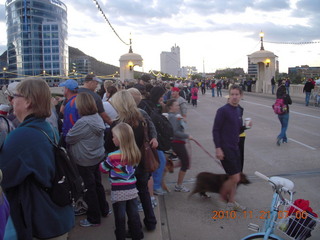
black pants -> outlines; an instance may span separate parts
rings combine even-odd
[[[101,182],[101,174],[99,170],[99,164],[96,165],[83,167],[78,165],[79,172],[84,182],[85,186],[87,190],[84,196],[85,201],[88,206],[87,215],[87,220],[91,223],[100,224],[101,220],[101,215],[106,217],[109,211],[109,206],[106,200],[105,191],[103,186]]]
[[[139,197],[142,204],[143,209],[145,217],[143,221],[148,231],[149,230],[154,230],[156,227],[157,222],[153,209],[151,201],[150,194],[148,188],[148,181],[150,177],[150,173],[144,171],[138,167],[136,171],[135,175],[137,179],[136,185],[138,192]]]
[[[239,140],[239,148],[240,154],[241,168],[241,172],[243,172],[244,162],[244,151],[245,137],[240,137]]]

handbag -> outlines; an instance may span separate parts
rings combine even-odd
[[[144,132],[143,143],[140,150],[141,151],[142,159],[143,163],[144,161],[144,167],[146,172],[153,172],[158,169],[159,165],[159,160],[157,150],[151,147],[149,142],[148,129],[147,124],[144,120],[142,123]]]

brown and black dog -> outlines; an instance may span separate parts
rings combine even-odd
[[[202,172],[197,175],[196,180],[195,186],[193,190],[190,194],[189,197],[194,194],[197,193],[204,197],[210,197],[205,193],[208,192],[220,193],[221,188],[225,181],[227,181],[229,176],[226,174],[216,174],[208,172]],[[240,176],[240,182],[237,184],[249,184],[250,182],[245,174],[241,173]]]
[[[166,159],[166,164],[163,175],[162,180],[162,184],[161,182],[162,188],[162,189],[168,192],[170,192],[170,191],[165,182],[165,176],[169,171],[169,173],[173,173],[174,171],[174,165],[172,160],[170,160],[167,156]]]

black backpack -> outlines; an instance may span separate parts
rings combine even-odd
[[[28,126],[37,129],[43,133],[48,139],[53,146],[54,155],[55,159],[55,167],[56,169],[54,179],[51,188],[43,188],[50,196],[52,201],[57,205],[63,207],[71,204],[74,206],[76,201],[83,196],[86,191],[85,186],[83,180],[78,171],[77,166],[73,160],[69,158],[68,154],[65,148],[61,146],[56,143],[57,141],[55,136],[55,142],[53,142],[46,132],[40,128],[33,126]]]
[[[160,114],[156,109],[151,112],[150,117],[155,126],[157,133],[158,149],[163,151],[167,151],[170,150],[171,146],[171,142],[174,134],[173,133],[173,128],[171,124],[167,118],[161,114]]]

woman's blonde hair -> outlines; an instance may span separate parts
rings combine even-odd
[[[46,118],[50,116],[51,114],[51,94],[50,89],[47,83],[42,79],[31,77],[27,78],[21,82],[17,85],[17,92],[30,102],[30,107],[35,117],[40,118]]]
[[[119,122],[116,126],[112,128],[112,134],[116,136],[119,142],[119,147],[122,154],[122,156],[121,160],[127,162],[127,165],[133,166],[138,164],[140,162],[141,158],[141,153],[136,143],[134,135],[132,128],[129,124],[123,122]]]
[[[133,88],[130,88],[127,90],[133,97],[136,103],[137,106],[141,101],[142,99],[142,95],[138,89],[131,87]]]
[[[130,93],[126,90],[121,90],[114,94],[111,100],[111,102],[118,114],[118,116],[117,120],[127,123],[131,126],[133,127],[137,127],[138,126],[140,121],[144,119],[143,118],[142,115],[137,107],[136,103],[134,99]]]
[[[82,116],[92,115],[98,112],[98,111],[95,100],[94,99],[90,94],[85,92],[80,92],[76,97],[76,101],[75,99],[77,109],[79,114]]]

